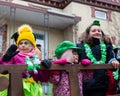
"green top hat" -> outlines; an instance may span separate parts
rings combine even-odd
[[[92,25],[96,25],[100,26],[100,21],[96,20],[94,20],[92,24]]]
[[[80,53],[81,51],[81,49],[77,47],[76,47],[74,43],[70,41],[64,41],[60,43],[59,43],[56,48],[55,53],[56,57],[59,59],[64,52],[68,49],[77,49],[77,52]]]

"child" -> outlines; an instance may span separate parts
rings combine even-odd
[[[36,51],[36,53],[39,57],[41,61],[42,59],[42,57],[41,50],[39,50],[38,45],[39,45],[41,44],[37,44],[35,49]],[[16,44],[17,42],[17,41],[19,34],[18,32],[14,32],[16,33],[12,34],[11,39],[13,39]],[[33,34],[36,41],[36,37],[34,33]],[[40,47],[41,47],[41,46],[40,45]],[[9,57],[9,59],[10,59],[10,58]],[[5,60],[6,60],[6,59],[5,58]]]
[[[43,70],[38,70],[39,77],[38,78],[42,86],[44,93],[45,94],[49,93],[48,92],[48,90],[46,93],[46,89],[48,89],[48,84],[47,83],[49,76],[49,71]],[[39,57],[40,61],[41,59],[42,65],[46,68],[50,68],[51,62],[49,59],[46,59],[42,60],[42,52],[41,45],[40,44],[36,44],[36,48],[35,49],[36,53]],[[15,39],[14,40],[17,44],[17,41],[19,34],[20,33],[16,32],[11,36],[11,39]],[[34,34],[33,34],[35,38],[36,40],[36,35]],[[5,59],[6,61],[6,58]]]
[[[78,54],[77,52],[81,53],[80,52],[81,50],[74,45],[75,44],[69,41],[64,41],[60,43],[59,43],[56,48],[55,53],[55,54],[57,58],[57,60],[52,63],[55,64],[78,64]],[[69,82],[68,73],[65,71],[51,71],[50,80],[54,85],[53,91],[54,96],[70,96],[70,89]],[[82,75],[80,71],[78,74],[79,81],[80,91],[81,95],[82,93]]]
[[[38,78],[39,76],[38,71],[40,68],[40,61],[37,54],[36,55],[35,47],[36,49],[36,44],[34,36],[32,32],[32,28],[29,25],[25,24],[21,26],[20,26],[18,30],[19,34],[19,35],[16,42],[17,46],[16,49],[14,46],[13,48],[8,50],[8,51],[12,50],[15,54],[13,54],[11,52],[7,52],[5,55],[5,56],[9,56],[10,55],[6,55],[7,53],[11,53],[13,56],[12,58],[10,57],[12,59],[5,61],[4,59],[4,55],[3,57],[1,60],[1,64],[28,64],[28,70],[24,71],[23,74],[23,82],[24,92],[25,96],[43,96],[43,93],[41,85],[38,82]],[[1,94],[0,96],[7,96],[1,93],[5,92],[5,93],[8,91],[4,90],[6,91],[1,91],[0,94]]]

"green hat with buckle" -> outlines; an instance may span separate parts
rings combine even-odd
[[[76,47],[74,43],[70,41],[64,41],[60,43],[59,43],[56,48],[55,53],[56,57],[59,59],[62,55],[67,49],[76,49],[79,54],[81,51],[82,50],[78,47]]]

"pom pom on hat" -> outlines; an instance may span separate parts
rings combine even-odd
[[[92,25],[96,25],[100,26],[100,21],[96,20],[94,20],[92,24]]]
[[[36,43],[34,35],[32,32],[32,27],[31,29],[30,25],[25,24],[21,26],[18,28],[19,37],[18,35],[17,42],[16,41],[17,45],[18,45],[21,40],[28,40],[32,43],[34,47],[36,47]]]
[[[21,34],[25,32],[31,32],[32,34],[32,29],[29,25],[25,24],[20,27],[18,29],[19,34]]]

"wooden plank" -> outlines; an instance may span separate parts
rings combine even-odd
[[[13,64],[15,65],[0,65],[0,73],[5,72],[3,71],[8,71],[9,75],[10,73],[9,81],[8,92],[8,96],[24,96],[23,89],[22,77],[22,73],[27,67],[27,65],[17,65]]]

